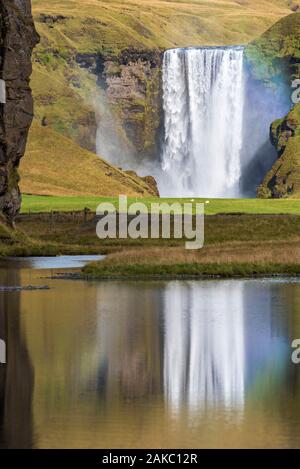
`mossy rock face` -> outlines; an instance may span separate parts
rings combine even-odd
[[[111,142],[119,141],[114,153],[119,153],[121,148],[128,154],[138,160],[145,158],[157,158],[159,133],[163,115],[162,106],[162,64],[163,52],[158,50],[139,50],[128,48],[117,54],[100,52],[76,55],[76,60],[81,70],[90,76],[94,76],[98,87],[96,91],[98,98],[96,105],[96,114],[95,118],[99,126],[98,138],[102,149],[101,141],[107,139]]]
[[[138,51],[130,49],[122,52],[119,56],[110,58],[110,60],[104,62],[104,69],[103,76],[105,80],[108,102],[120,125],[127,144],[132,152],[140,159],[145,157],[152,158],[157,158],[157,148],[158,134],[162,119],[162,90],[161,81],[162,73],[161,69],[162,61],[162,54],[158,51]]]
[[[255,79],[263,82],[268,86],[275,88],[279,92],[284,88],[285,92],[291,97],[291,111],[285,116],[276,120],[271,124],[270,131],[271,142],[277,151],[278,158],[272,168],[266,175],[262,183],[258,188],[257,195],[262,198],[269,198],[300,197],[300,103],[296,104],[292,103],[292,94],[296,92],[292,85],[294,80],[300,79],[300,13],[294,13],[279,21],[258,39],[249,44],[245,52],[250,72]]]
[[[105,134],[110,134],[112,128],[128,153],[139,158],[154,158],[162,114],[161,103],[161,70],[162,54],[158,49],[150,50],[142,50],[130,48],[115,52],[109,49],[86,53],[71,49],[52,48],[46,41],[46,37],[42,37],[42,44],[34,51],[32,84],[35,103],[35,118],[41,125],[49,127],[74,141],[82,147],[95,152],[97,148],[97,128],[100,121],[106,125]]]
[[[258,196],[264,198],[273,197],[277,198],[288,197],[300,198],[300,104],[299,102],[284,119],[278,120],[273,123],[271,129],[271,139],[278,153],[278,159],[266,176],[262,184],[258,189]]]

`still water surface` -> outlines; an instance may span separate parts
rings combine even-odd
[[[0,286],[47,285],[52,289],[43,291],[0,292],[0,337],[7,342],[7,365],[0,365],[0,447],[69,448],[73,447],[92,448],[260,447],[300,447],[300,367],[291,363],[291,341],[300,337],[300,282],[296,280],[184,281],[157,282],[49,280],[49,274],[71,267],[82,259],[59,259],[46,261],[37,259],[2,261],[0,265]]]

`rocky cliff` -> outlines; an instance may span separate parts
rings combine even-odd
[[[277,198],[289,197],[300,198],[300,104],[297,104],[287,116],[272,123],[270,131],[270,135],[271,141],[277,151],[278,157],[271,169],[266,175],[263,182],[258,189],[258,196],[264,198],[272,197]]]
[[[13,224],[14,218],[20,209],[21,197],[18,185],[18,168],[20,160],[25,152],[27,137],[33,116],[33,104],[29,82],[31,71],[31,51],[38,41],[38,36],[35,30],[31,14],[31,7],[30,0],[0,0],[0,7],[0,73],[1,85],[0,138],[0,214],[9,224]]]
[[[286,116],[278,115],[278,119],[270,124],[270,140],[277,152],[277,158],[273,165],[268,171],[258,189],[257,193],[259,197],[267,198],[300,197],[300,95],[299,91],[300,75],[300,12],[288,16],[279,21],[257,40],[252,43],[247,47],[246,54],[253,73],[256,79],[275,89],[275,95],[284,91],[290,101],[291,110]]]
[[[105,142],[106,136],[110,143],[117,142],[112,150],[114,154],[119,152],[130,155],[130,160],[134,156],[138,161],[146,158],[153,159],[158,159],[158,144],[163,112],[162,107],[162,74],[161,70],[163,53],[158,50],[144,51],[128,48],[117,54],[104,55],[100,53],[94,54],[78,54],[76,60],[80,67],[87,70],[96,76],[99,87],[102,91],[102,106],[101,99],[96,113],[98,122],[98,136],[101,154],[101,147],[105,149],[104,154],[109,153],[109,149],[105,148]],[[115,159],[115,163],[122,163],[121,159]]]

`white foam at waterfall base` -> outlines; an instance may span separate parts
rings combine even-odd
[[[174,49],[165,51],[163,65],[164,144],[161,159],[162,173],[158,179],[161,196],[240,197],[241,158],[243,127],[244,97],[243,47],[229,47],[227,48],[204,48]]]

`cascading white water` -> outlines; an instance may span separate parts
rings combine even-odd
[[[240,195],[239,184],[241,173],[241,158],[244,102],[243,47],[209,48],[174,49],[165,51],[163,65],[163,95],[165,138],[161,164],[163,173],[160,189],[161,195],[172,196],[236,197]]]

